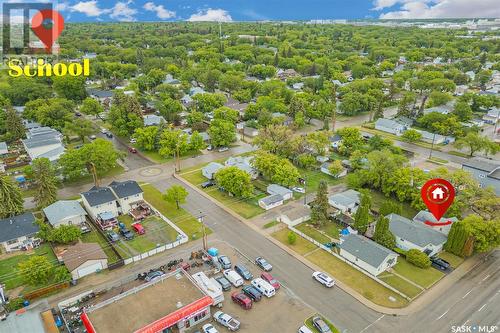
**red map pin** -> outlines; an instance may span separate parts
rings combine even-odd
[[[424,223],[431,225],[440,225],[439,221],[446,212],[453,202],[455,195],[455,190],[452,184],[446,180],[437,178],[439,179],[431,179],[425,183],[421,190],[421,194],[422,198],[428,209],[431,212],[438,222],[438,223],[434,223],[427,221]]]
[[[52,10],[48,9],[44,9],[36,13],[31,20],[32,30],[38,38],[42,41],[45,46],[48,54],[50,52],[52,47],[54,43],[62,32],[64,28],[64,20],[62,16],[59,12]]]

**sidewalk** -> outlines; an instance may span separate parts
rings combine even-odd
[[[423,293],[410,303],[407,307],[398,309],[381,306],[374,303],[367,299],[356,291],[351,288],[340,281],[336,281],[336,285],[356,299],[361,303],[371,309],[380,313],[388,315],[399,315],[401,316],[413,314],[429,304],[450,288],[455,282],[459,280],[474,267],[480,263],[485,255],[475,255],[462,263],[459,267],[442,279],[429,289]],[[174,177],[218,206],[237,219],[244,223],[255,231],[259,233],[302,263],[315,271],[321,271],[322,269],[309,261],[269,235],[267,231],[259,227],[250,220],[243,218],[235,212],[224,205],[190,183],[177,174]]]

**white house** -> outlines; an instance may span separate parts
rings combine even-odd
[[[163,116],[159,116],[152,114],[148,115],[144,115],[143,119],[144,126],[158,126],[162,124],[165,124],[166,122]]]
[[[236,157],[232,157],[228,158],[225,162],[225,166],[235,166],[239,169],[246,172],[250,175],[253,180],[257,178],[259,173],[252,165],[251,163],[253,158],[253,156],[248,156],[244,157],[242,156],[238,156]]]
[[[277,184],[271,184],[267,186],[266,192],[271,195],[281,195],[284,201],[294,198],[293,197],[293,191]]]
[[[96,220],[99,214],[104,213],[110,213],[115,217],[119,215],[118,205],[117,200],[114,194],[109,187],[97,187],[93,186],[89,191],[81,193],[82,202],[84,207],[91,217]]]
[[[347,171],[344,167],[343,169],[338,175],[334,175],[330,172],[329,168],[331,164],[332,163],[326,162],[321,165],[320,170],[323,173],[329,175],[333,177],[339,178],[343,177],[347,175]]]
[[[341,244],[339,245],[340,251],[339,253],[342,257],[371,274],[371,275],[376,276],[397,264],[398,254],[363,236],[355,234],[350,234],[341,238]]]
[[[311,209],[307,206],[302,205],[300,206],[290,210],[286,210],[285,212],[281,212],[277,219],[278,221],[286,224],[292,226],[294,226],[303,222],[310,220],[311,216]]]
[[[246,126],[243,128],[243,132],[245,136],[251,137],[255,137],[259,134],[259,130],[258,129]]]
[[[445,144],[451,143],[455,141],[455,138],[450,136],[444,136],[436,133],[432,133],[424,130],[415,130],[418,132],[422,135],[421,140],[428,143],[440,144],[447,143]]]
[[[60,200],[43,209],[43,211],[48,221],[53,227],[57,227],[61,225],[79,225],[85,222],[87,214],[78,201],[74,200]]]
[[[500,108],[493,108],[489,110],[488,110],[487,114],[483,116],[482,120],[487,123],[489,124],[493,124],[497,123],[500,119]]]
[[[274,194],[276,195],[271,195],[263,198],[258,201],[259,206],[264,209],[267,210],[283,205],[284,201],[283,197],[278,194]]]
[[[396,246],[401,249],[406,251],[412,249],[417,249],[431,256],[439,253],[442,249],[447,239],[447,236],[440,232],[426,227],[420,223],[414,222],[406,218],[396,214],[391,214],[386,217],[390,220],[389,228],[396,238]]]
[[[136,181],[132,180],[129,180],[121,182],[115,181],[109,184],[109,188],[111,189],[115,196],[117,200],[118,206],[118,212],[122,214],[127,214],[132,208],[131,206],[135,203],[143,201],[143,190]]]
[[[347,191],[329,196],[329,204],[340,211],[345,214],[354,214],[357,210],[360,203],[360,192],[353,190],[347,190]]]
[[[62,261],[71,274],[73,279],[76,280],[83,277],[103,270],[108,267],[108,259],[101,246],[97,243],[78,243],[70,247],[62,254]]]
[[[451,217],[449,218],[443,217],[438,221],[430,212],[422,210],[418,212],[413,219],[414,222],[419,223],[427,227],[440,232],[444,234],[444,235],[448,235],[449,232],[453,223],[458,222],[458,219],[455,217]]]
[[[332,148],[337,149],[338,149],[342,141],[342,137],[340,135],[336,134],[333,136],[329,137],[330,144]]]
[[[39,230],[39,227],[35,220],[33,213],[24,213],[24,214],[7,218],[0,220],[0,243],[6,252],[10,252],[23,249],[30,249],[37,246],[41,240],[36,235]]]
[[[397,135],[398,136],[402,135],[403,132],[407,129],[406,126],[394,120],[390,119],[382,118],[378,118],[375,124],[375,129],[385,132]]]
[[[217,171],[225,167],[221,164],[216,162],[210,162],[209,164],[202,168],[202,172],[203,176],[209,179],[214,179],[214,175],[218,172]]]
[[[26,139],[23,139],[22,142],[26,151],[32,160],[39,158],[47,158],[51,161],[56,161],[66,151],[62,142],[62,134],[59,132],[49,127],[38,127],[29,129],[26,133]]]

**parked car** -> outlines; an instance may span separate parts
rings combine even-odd
[[[96,135],[92,135],[89,137],[91,140],[95,140],[97,138]]]
[[[207,181],[201,184],[202,189],[203,188],[207,188],[212,186],[216,184],[215,183],[213,180],[208,180],[210,181]]]
[[[145,281],[149,282],[155,279],[157,279],[165,275],[165,273],[161,271],[153,271],[148,273],[145,279]]]
[[[220,147],[218,150],[218,152],[224,152],[229,150],[229,148],[227,147]]]
[[[446,269],[450,268],[450,263],[443,259],[436,256],[434,256],[430,258],[431,262],[431,265],[435,268],[441,270],[448,270]]]
[[[127,240],[132,240],[134,238],[134,234],[129,230],[125,228],[120,228],[120,234]]]
[[[242,277],[246,280],[251,280],[253,277],[252,273],[243,265],[242,264],[238,264],[234,266],[234,270]]]
[[[300,193],[305,193],[305,189],[301,187],[294,187],[293,186],[292,191]]]
[[[106,135],[108,138],[113,138],[113,134],[111,132],[107,132]]]
[[[224,255],[222,255],[218,257],[218,260],[221,265],[223,269],[230,269],[231,267],[231,263],[230,259],[226,256]]]
[[[130,141],[130,143],[134,144],[138,141],[134,138],[131,138]]]
[[[102,127],[101,126],[100,131],[102,134],[106,134],[107,133],[107,129],[106,129]]]
[[[206,149],[209,151],[212,151],[213,150],[213,146],[212,145],[208,145]]]
[[[243,309],[248,310],[252,308],[252,301],[250,297],[249,297],[244,293],[242,292],[236,291],[232,293],[231,298],[236,304],[240,305]]]
[[[307,326],[304,325],[302,326],[298,329],[297,333],[312,333],[314,332],[310,330]]]
[[[130,152],[134,154],[137,153],[137,149],[133,147],[130,147],[128,148],[129,152]]]
[[[329,288],[334,286],[334,281],[331,277],[326,274],[322,272],[317,271],[312,274],[312,277],[320,283]]]
[[[252,299],[252,300],[256,302],[260,301],[262,297],[262,293],[257,289],[254,287],[250,285],[249,285],[242,287],[242,292]]]
[[[108,239],[112,242],[116,242],[119,241],[119,236],[116,232],[112,231],[108,231],[106,235]]]
[[[238,273],[231,269],[230,269],[223,271],[223,274],[226,278],[234,287],[238,287],[243,285],[243,279]]]
[[[77,111],[76,113],[75,111],[75,116],[80,117],[82,116],[82,113]]]
[[[83,234],[91,232],[91,230],[86,223],[82,223],[80,226],[81,233]]]
[[[214,320],[216,320],[218,323],[227,328],[231,331],[237,331],[240,327],[240,322],[235,319],[231,316],[221,311],[217,311],[213,316]]]
[[[272,265],[266,261],[267,260],[262,257],[258,257],[255,259],[255,263],[262,269],[267,272],[272,270]]]
[[[280,289],[280,285],[279,281],[274,278],[270,273],[266,272],[265,272],[261,274],[261,278],[273,286],[275,289],[276,290]]]
[[[205,333],[219,333],[217,329],[211,324],[206,324],[202,326],[202,332]]]
[[[139,223],[136,223],[132,224],[132,229],[133,227],[134,231],[140,235],[146,234],[145,233],[145,228]]]
[[[315,328],[321,333],[332,333],[331,330],[324,320],[320,317],[319,316],[315,316],[312,320],[312,322]]]
[[[215,279],[220,285],[223,291],[227,291],[231,290],[231,283],[223,276],[217,276],[219,277],[215,277]]]
[[[264,295],[269,298],[274,296],[275,295],[275,291],[274,287],[267,282],[261,278],[255,278],[257,279],[252,280],[251,284]]]

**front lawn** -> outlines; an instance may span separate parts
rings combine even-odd
[[[93,182],[93,177],[89,174],[82,177],[74,179],[68,180],[62,182],[61,187],[70,186],[75,186],[88,184]],[[105,173],[101,174],[98,175],[100,179],[117,176],[118,175],[124,172],[124,168],[120,165],[117,165],[117,166],[111,169]]]
[[[331,239],[324,235],[313,227],[313,226],[307,223],[302,223],[298,225],[295,228],[299,230],[308,236],[312,238],[318,242],[322,244],[331,242]]]
[[[288,243],[288,233],[291,231],[288,229],[283,229],[272,234],[271,236],[273,237],[288,247],[292,249],[299,254],[303,255],[317,249],[315,245],[296,234],[296,242],[292,245]]]
[[[383,286],[356,269],[323,250],[319,250],[307,256],[307,260],[308,260],[320,267],[335,279],[339,280],[362,295],[369,300],[379,305],[394,308],[399,308],[407,306],[408,302],[405,298]],[[396,301],[391,301],[388,297],[393,297]]]
[[[24,285],[23,278],[19,269],[18,264],[27,260],[34,255],[45,256],[53,265],[55,267],[60,265],[52,249],[49,244],[42,244],[41,246],[28,254],[25,252],[18,252],[19,254],[0,261],[0,282],[5,284],[5,289],[7,290],[19,287]],[[47,284],[42,285],[30,286],[26,285],[26,289],[35,290],[47,286],[55,282],[50,280]]]
[[[341,178],[335,178],[329,175],[323,173],[318,169],[312,170],[308,170],[300,168],[299,169],[300,174],[306,179],[306,189],[307,193],[316,192],[318,188],[319,183],[322,181],[326,181],[327,184],[331,186],[339,184],[344,182],[345,177]]]
[[[305,320],[305,325],[314,332],[320,333],[314,326],[312,320],[316,315],[314,315]],[[321,316],[320,316],[329,327],[332,333],[339,333],[339,331],[330,321],[325,318]]]
[[[266,229],[273,227],[276,225],[280,224],[278,223],[281,223],[276,220],[269,222],[264,225],[263,228]]]
[[[398,257],[398,262],[393,268],[398,274],[410,280],[424,288],[428,288],[444,276],[444,273],[435,269],[431,267],[425,269],[417,267],[411,264],[401,257]]]
[[[144,199],[152,205],[152,206],[178,226],[190,239],[196,239],[201,238],[203,234],[202,225],[198,220],[185,210],[181,208],[177,210],[176,205],[163,200],[162,193],[151,184],[141,185],[144,192]],[[207,227],[205,227],[206,234],[210,234],[212,231]]]
[[[442,251],[439,255],[439,257],[449,262],[452,268],[456,268],[461,264],[463,263],[464,259],[451,253],[444,251]]]
[[[412,299],[422,292],[422,289],[419,288],[398,276],[387,272],[384,272],[378,277],[383,281]]]

